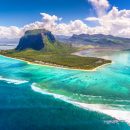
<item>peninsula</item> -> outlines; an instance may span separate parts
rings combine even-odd
[[[4,50],[0,52],[0,54],[6,56],[23,60],[38,64],[54,66],[68,68],[75,69],[92,70],[100,66],[111,62],[110,60],[100,59],[102,58],[90,57],[84,57],[73,55],[74,52],[79,51],[79,49],[78,47],[74,47],[70,44],[68,44],[62,43],[56,40],[54,36],[51,32],[44,29],[36,29],[34,30],[30,30],[26,31],[24,35],[20,40],[18,46],[13,50]]]

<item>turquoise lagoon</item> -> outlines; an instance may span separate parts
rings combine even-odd
[[[123,51],[110,54],[105,54],[100,55],[96,54],[96,56],[112,59],[113,63],[100,67],[95,71],[84,71],[67,69],[36,65],[27,63],[22,61],[0,56],[0,130],[22,130],[26,129],[33,130],[72,130],[72,129],[79,130],[130,130],[130,51]],[[83,55],[88,55],[87,53],[83,53]]]

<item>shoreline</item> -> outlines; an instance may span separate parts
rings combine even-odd
[[[27,60],[23,58],[24,59],[15,58],[17,57],[12,57],[0,54],[1,56],[5,56],[5,57],[17,60],[25,62],[28,64],[32,64],[42,66],[52,67],[57,68],[65,69],[72,70],[85,71],[89,72],[93,72],[98,71],[96,70],[107,65],[111,64],[113,62],[109,63],[106,63],[96,67],[92,69],[78,69],[65,66],[54,64],[49,63],[41,61],[36,61],[32,62]]]

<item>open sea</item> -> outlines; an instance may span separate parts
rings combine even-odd
[[[103,56],[106,58],[112,59],[114,63],[103,66],[97,69],[97,71],[88,71],[72,70],[60,68],[46,66],[42,66],[34,64],[30,64],[23,61],[18,60],[0,56],[0,130],[130,130],[130,51],[123,51],[121,52],[117,52],[110,55]]]

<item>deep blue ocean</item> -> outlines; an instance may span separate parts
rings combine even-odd
[[[113,60],[113,63],[99,68],[95,71],[88,71],[72,70],[39,65],[31,64],[18,60],[0,56],[0,130],[74,130],[130,130],[130,51],[125,51],[116,53],[106,56]]]

